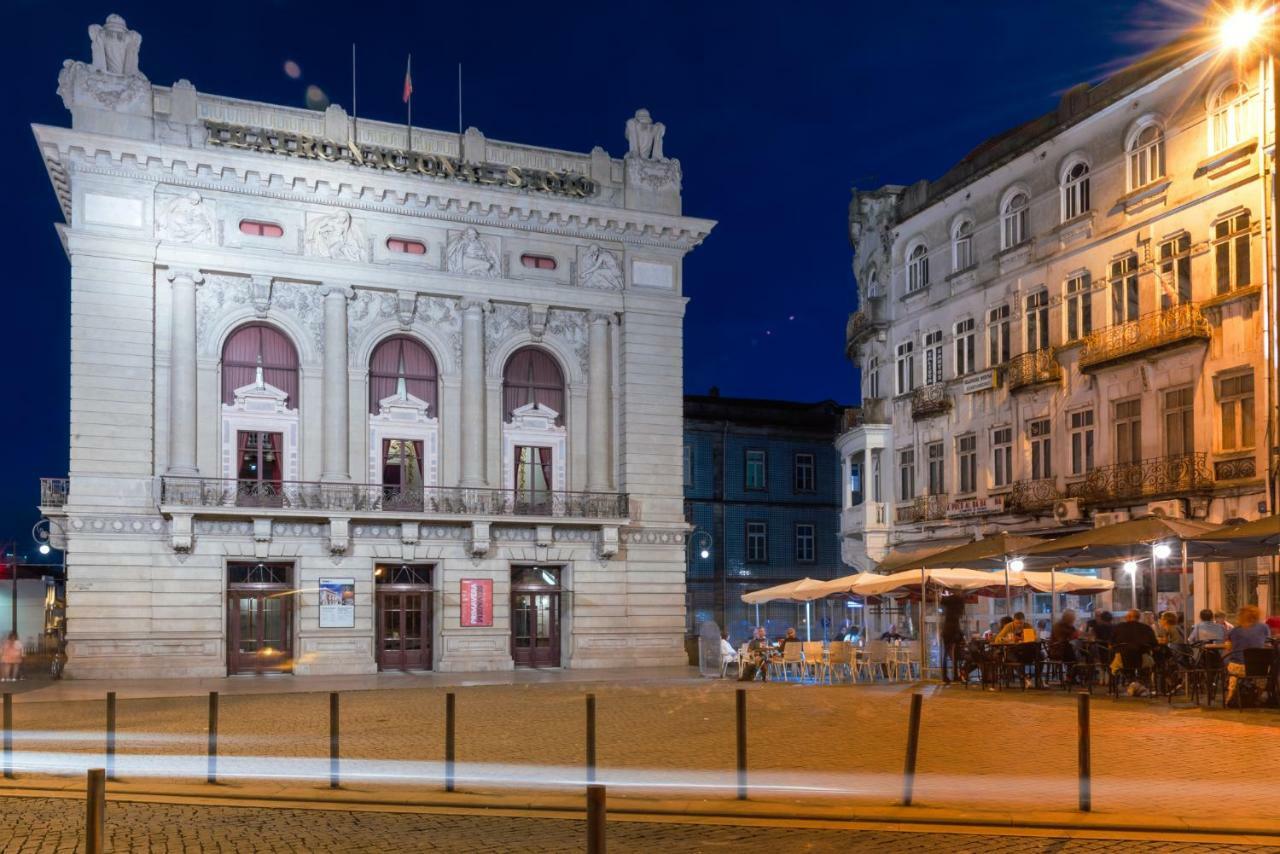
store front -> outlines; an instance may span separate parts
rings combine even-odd
[[[294,591],[292,580],[293,565],[288,563],[258,563],[228,563],[227,611],[228,619],[227,671],[229,675],[248,673],[289,672],[293,665],[293,627]]]
[[[379,670],[429,670],[432,666],[433,599],[432,578],[433,565],[416,564],[378,564],[374,572],[376,595],[376,656]]]
[[[512,568],[512,598],[511,609],[512,631],[512,657],[515,667],[537,668],[561,666],[561,624],[563,596],[561,567],[525,566]]]

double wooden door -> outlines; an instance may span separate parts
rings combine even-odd
[[[229,674],[246,673],[285,672],[291,670],[293,661],[292,612],[293,599],[289,588],[259,587],[228,590],[228,670]]]
[[[378,665],[380,670],[426,670],[432,667],[432,652],[431,645],[432,631],[431,616],[432,596],[430,588],[421,586],[387,587],[379,586],[377,592]]]
[[[512,654],[515,667],[559,667],[561,663],[560,630],[561,592],[516,591],[512,595]]]

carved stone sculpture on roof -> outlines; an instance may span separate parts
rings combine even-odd
[[[59,75],[58,92],[68,110],[78,106],[88,106],[120,112],[150,113],[150,83],[139,70],[140,33],[128,29],[123,17],[113,14],[108,16],[104,24],[92,24],[88,29],[91,46],[91,63],[66,60]]]
[[[365,240],[362,228],[352,220],[350,212],[342,208],[331,213],[313,215],[308,221],[305,237],[305,246],[307,254],[336,260],[359,261],[366,260]]]
[[[665,134],[665,127],[662,123],[653,121],[647,109],[637,109],[634,117],[628,120],[625,127],[625,132],[629,147],[627,156],[647,160],[665,160],[663,153],[663,138]]]
[[[591,244],[584,252],[582,266],[579,276],[581,284],[586,287],[610,290],[621,290],[625,284],[620,263],[614,254],[598,244]]]
[[[208,206],[197,191],[190,191],[182,195],[169,199],[162,203],[157,222],[157,236],[170,241],[186,243],[214,243],[214,219]]]
[[[115,14],[109,14],[104,25],[93,24],[88,28],[92,49],[92,61],[94,68],[118,75],[129,75],[138,73],[138,61],[141,39],[141,34],[128,29],[123,18]]]
[[[668,194],[673,190],[677,191],[681,180],[681,169],[679,160],[665,156],[663,146],[666,126],[659,122],[654,122],[646,109],[638,109],[634,117],[626,121],[625,132],[628,144],[628,152],[625,158],[628,185],[641,190],[643,194]],[[644,201],[644,208],[671,213],[678,212],[667,205],[660,203],[655,207],[650,201]]]
[[[498,257],[473,227],[468,227],[448,241],[446,252],[446,268],[448,272],[466,275],[492,278],[499,276],[500,268]]]

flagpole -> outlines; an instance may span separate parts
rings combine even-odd
[[[406,73],[406,87],[407,95],[406,102],[407,106],[406,135],[407,139],[406,150],[411,153],[412,151],[412,125],[411,121],[412,109],[412,92],[411,69],[411,54],[409,54],[407,62]]]
[[[356,73],[356,45],[353,41],[351,58],[352,66],[352,137],[350,142],[354,142],[358,134],[358,119],[357,96]]]
[[[458,88],[458,125],[459,147],[459,160],[463,160],[463,122],[462,99],[462,63],[459,61],[457,78]]]

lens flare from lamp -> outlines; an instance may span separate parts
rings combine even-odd
[[[1156,545],[1153,550],[1153,555],[1158,559],[1163,560],[1169,558],[1172,552],[1171,548],[1168,544],[1162,543]]]
[[[1262,16],[1255,10],[1244,8],[1239,8],[1225,18],[1220,26],[1219,37],[1223,46],[1229,49],[1239,51],[1247,47],[1258,35],[1262,25]]]
[[[1009,562],[1009,570],[1016,573],[1024,570],[1025,566],[1024,561],[1020,559],[1014,559]]]
[[[48,555],[50,552],[50,546],[46,543],[42,543],[39,547],[40,554],[44,555]]]
[[[700,552],[700,556],[703,560],[709,558],[709,550],[704,548]]]
[[[1137,562],[1131,560],[1124,562],[1123,569],[1126,573],[1135,574],[1137,570]]]

